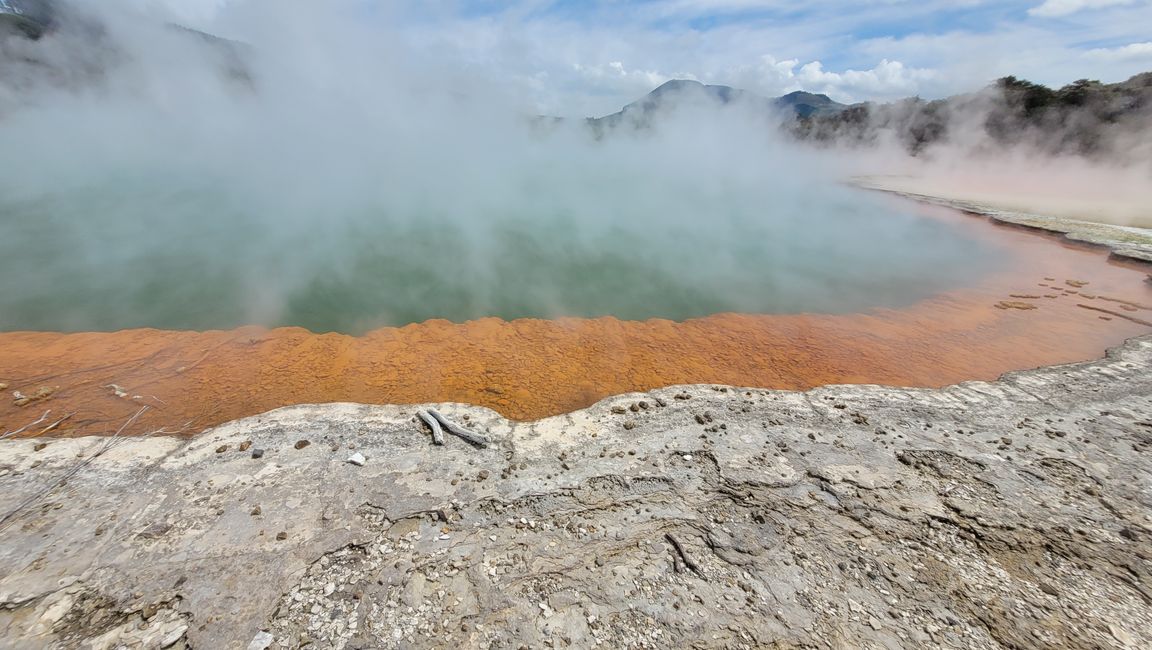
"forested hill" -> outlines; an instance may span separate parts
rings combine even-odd
[[[1128,158],[1135,156],[1152,159],[1152,72],[1145,72],[1120,83],[1108,84],[1084,79],[1056,89],[1009,76],[1000,79],[982,91],[933,101],[911,98],[888,104],[864,103],[852,105],[835,113],[801,116],[783,127],[801,140],[827,144],[871,146],[886,138],[893,138],[914,155],[944,143],[975,147],[1002,145],[1025,145],[1050,154],[1075,154],[1093,157],[1117,155]]]

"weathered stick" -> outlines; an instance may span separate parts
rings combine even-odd
[[[428,425],[432,432],[433,443],[436,445],[444,445],[444,438],[442,429],[439,422],[431,415],[427,412],[422,410],[417,413],[418,417]]]
[[[1097,296],[1099,299],[1129,306],[1134,308],[1146,310],[1152,310],[1152,306],[1147,305],[1140,303],[1104,296]],[[1149,276],[1149,281],[1152,282],[1152,275]]]
[[[428,413],[440,423],[449,432],[480,448],[486,448],[489,444],[488,439],[476,433],[462,427],[450,421],[434,409],[428,409]]]
[[[686,566],[703,579],[704,575],[698,565],[692,560],[691,560],[678,540],[670,533],[666,533],[665,537],[670,542],[685,565]]]
[[[1107,314],[1110,316],[1123,319],[1142,325],[1152,327],[1152,322],[1124,314],[1119,312],[1083,304],[1077,304],[1078,307]]]
[[[2,435],[0,435],[0,441],[17,435],[46,420],[51,411],[49,408],[41,417],[35,421],[18,429],[6,432]]]
[[[57,427],[62,423],[72,417],[76,412],[72,412],[57,420],[40,431],[36,436],[41,436],[53,430]]]

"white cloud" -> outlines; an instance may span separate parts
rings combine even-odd
[[[853,54],[900,61],[910,66],[938,70],[936,78],[922,81],[919,92],[926,97],[935,97],[977,90],[1000,77],[1011,75],[1057,88],[1080,78],[1096,79],[1108,83],[1123,81],[1136,74],[1152,69],[1152,60],[1142,54],[1149,35],[1143,25],[1152,24],[1152,3],[1110,11],[1083,13],[1073,21],[1043,21],[1005,22],[980,32],[955,31],[940,33],[915,33],[896,38],[884,37],[857,42]]]
[[[1113,48],[1098,48],[1089,50],[1084,54],[1088,57],[1106,61],[1128,61],[1145,59],[1152,60],[1152,41],[1135,43]]]
[[[586,65],[579,63],[573,64],[573,70],[589,83],[597,84],[616,90],[645,93],[671,79],[696,79],[695,75],[687,73],[668,74],[653,70],[629,69],[621,61],[613,61],[606,64],[598,65]]]
[[[818,60],[802,64],[796,59],[778,60],[771,56],[762,56],[755,65],[742,66],[721,72],[715,82],[731,84],[767,95],[779,95],[798,90],[826,94],[839,101],[848,103],[872,99],[893,99],[918,94],[925,85],[937,79],[938,74],[935,70],[909,67],[899,61],[885,59],[872,68],[863,70],[847,69],[839,72],[826,69],[825,64]]]
[[[556,3],[549,0],[513,0],[507,3],[474,3],[469,0],[325,0],[104,0],[179,15],[179,22],[258,45],[255,35],[277,34],[311,48],[308,22],[337,14],[366,18],[355,26],[368,31],[384,28],[424,56],[448,66],[461,64],[505,85],[507,92],[536,112],[572,116],[610,114],[669,79],[682,78],[743,88],[770,97],[797,90],[825,93],[840,101],[889,100],[912,95],[934,98],[975,90],[1001,76],[1010,74],[1057,87],[1080,77],[1116,82],[1149,68],[1146,25],[1152,24],[1152,0],[1013,0],[1013,10],[1003,12],[993,0],[867,0],[850,4],[835,0],[651,0],[644,2],[594,0],[584,3]],[[932,17],[961,9],[972,11],[971,20],[941,27]],[[291,15],[301,26],[290,32],[268,26],[267,15]],[[1073,20],[1036,19],[1078,12]],[[978,29],[961,28],[987,16]],[[476,5],[500,8],[477,12]],[[1021,15],[1029,5],[1033,19]]]
[[[902,97],[916,94],[925,82],[933,81],[937,75],[936,71],[928,69],[911,68],[898,61],[884,60],[870,70],[855,70],[849,69],[839,73],[827,71],[818,60],[801,67],[797,76],[801,84],[810,90],[818,89],[834,97],[838,96],[843,99],[852,100],[859,98],[885,98]]]
[[[1027,11],[1031,16],[1048,17],[1059,17],[1069,15],[1087,9],[1099,9],[1109,7],[1136,4],[1142,0],[1046,0],[1041,4]]]
[[[539,100],[541,110],[566,115],[602,115],[619,109],[668,78],[687,78],[744,88],[769,97],[797,90],[826,93],[839,101],[890,100],[913,95],[932,98],[974,91],[1007,74],[1058,87],[1081,77],[1118,82],[1149,67],[1135,47],[1112,55],[1084,55],[1092,47],[1148,41],[1145,25],[1152,24],[1152,0],[1102,0],[1127,4],[1102,11],[1082,11],[1071,21],[1023,17],[1026,7],[1042,5],[1043,0],[1017,0],[1019,10],[1003,10],[989,0],[867,0],[855,4],[820,0],[653,0],[639,4],[605,0],[583,4],[578,18],[541,13],[526,19],[494,20],[490,36],[477,38],[475,20],[457,20],[450,28],[449,49],[465,42],[480,44],[483,51],[469,56],[470,60],[481,59],[528,79],[541,71],[548,73],[547,96]],[[942,25],[929,19],[943,10],[958,11],[960,6],[972,11],[971,20]],[[1100,0],[1079,0],[1077,6],[1099,6]],[[689,22],[718,15],[724,18],[716,22]],[[1073,0],[1048,0],[1052,6]],[[748,19],[736,17],[749,10]]]

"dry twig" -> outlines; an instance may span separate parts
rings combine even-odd
[[[56,429],[59,425],[73,416],[77,413],[73,412],[67,414],[63,417],[50,424],[46,427],[38,432],[35,436],[41,436]]]
[[[35,421],[18,429],[6,432],[0,436],[0,440],[4,440],[17,435],[42,422],[47,419],[48,416],[52,411],[49,409]],[[66,418],[71,416],[64,416]]]
[[[1141,325],[1152,327],[1152,322],[1148,321],[1111,310],[1101,308],[1078,303],[1077,306],[1084,309],[1103,313],[1113,317],[1124,319]]]
[[[1136,302],[1104,296],[1098,296],[1099,299],[1124,305],[1134,308],[1144,310],[1152,310],[1152,306]]]

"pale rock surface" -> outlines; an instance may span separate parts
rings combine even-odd
[[[58,488],[9,520],[0,531],[0,646],[16,648],[318,648],[795,648],[1152,648],[1152,337],[1132,340],[1101,361],[1011,374],[994,383],[972,382],[936,391],[836,385],[802,393],[709,386],[680,387],[610,398],[582,411],[531,423],[514,423],[480,407],[437,405],[444,415],[494,440],[488,449],[476,449],[454,436],[437,448],[415,415],[420,406],[302,405],[227,424],[193,439],[123,439]],[[31,439],[0,444],[0,514],[8,513],[108,443],[93,438],[55,441],[37,452]],[[265,452],[261,459],[236,449],[247,439]],[[373,461],[361,467],[346,462],[353,448]]]

